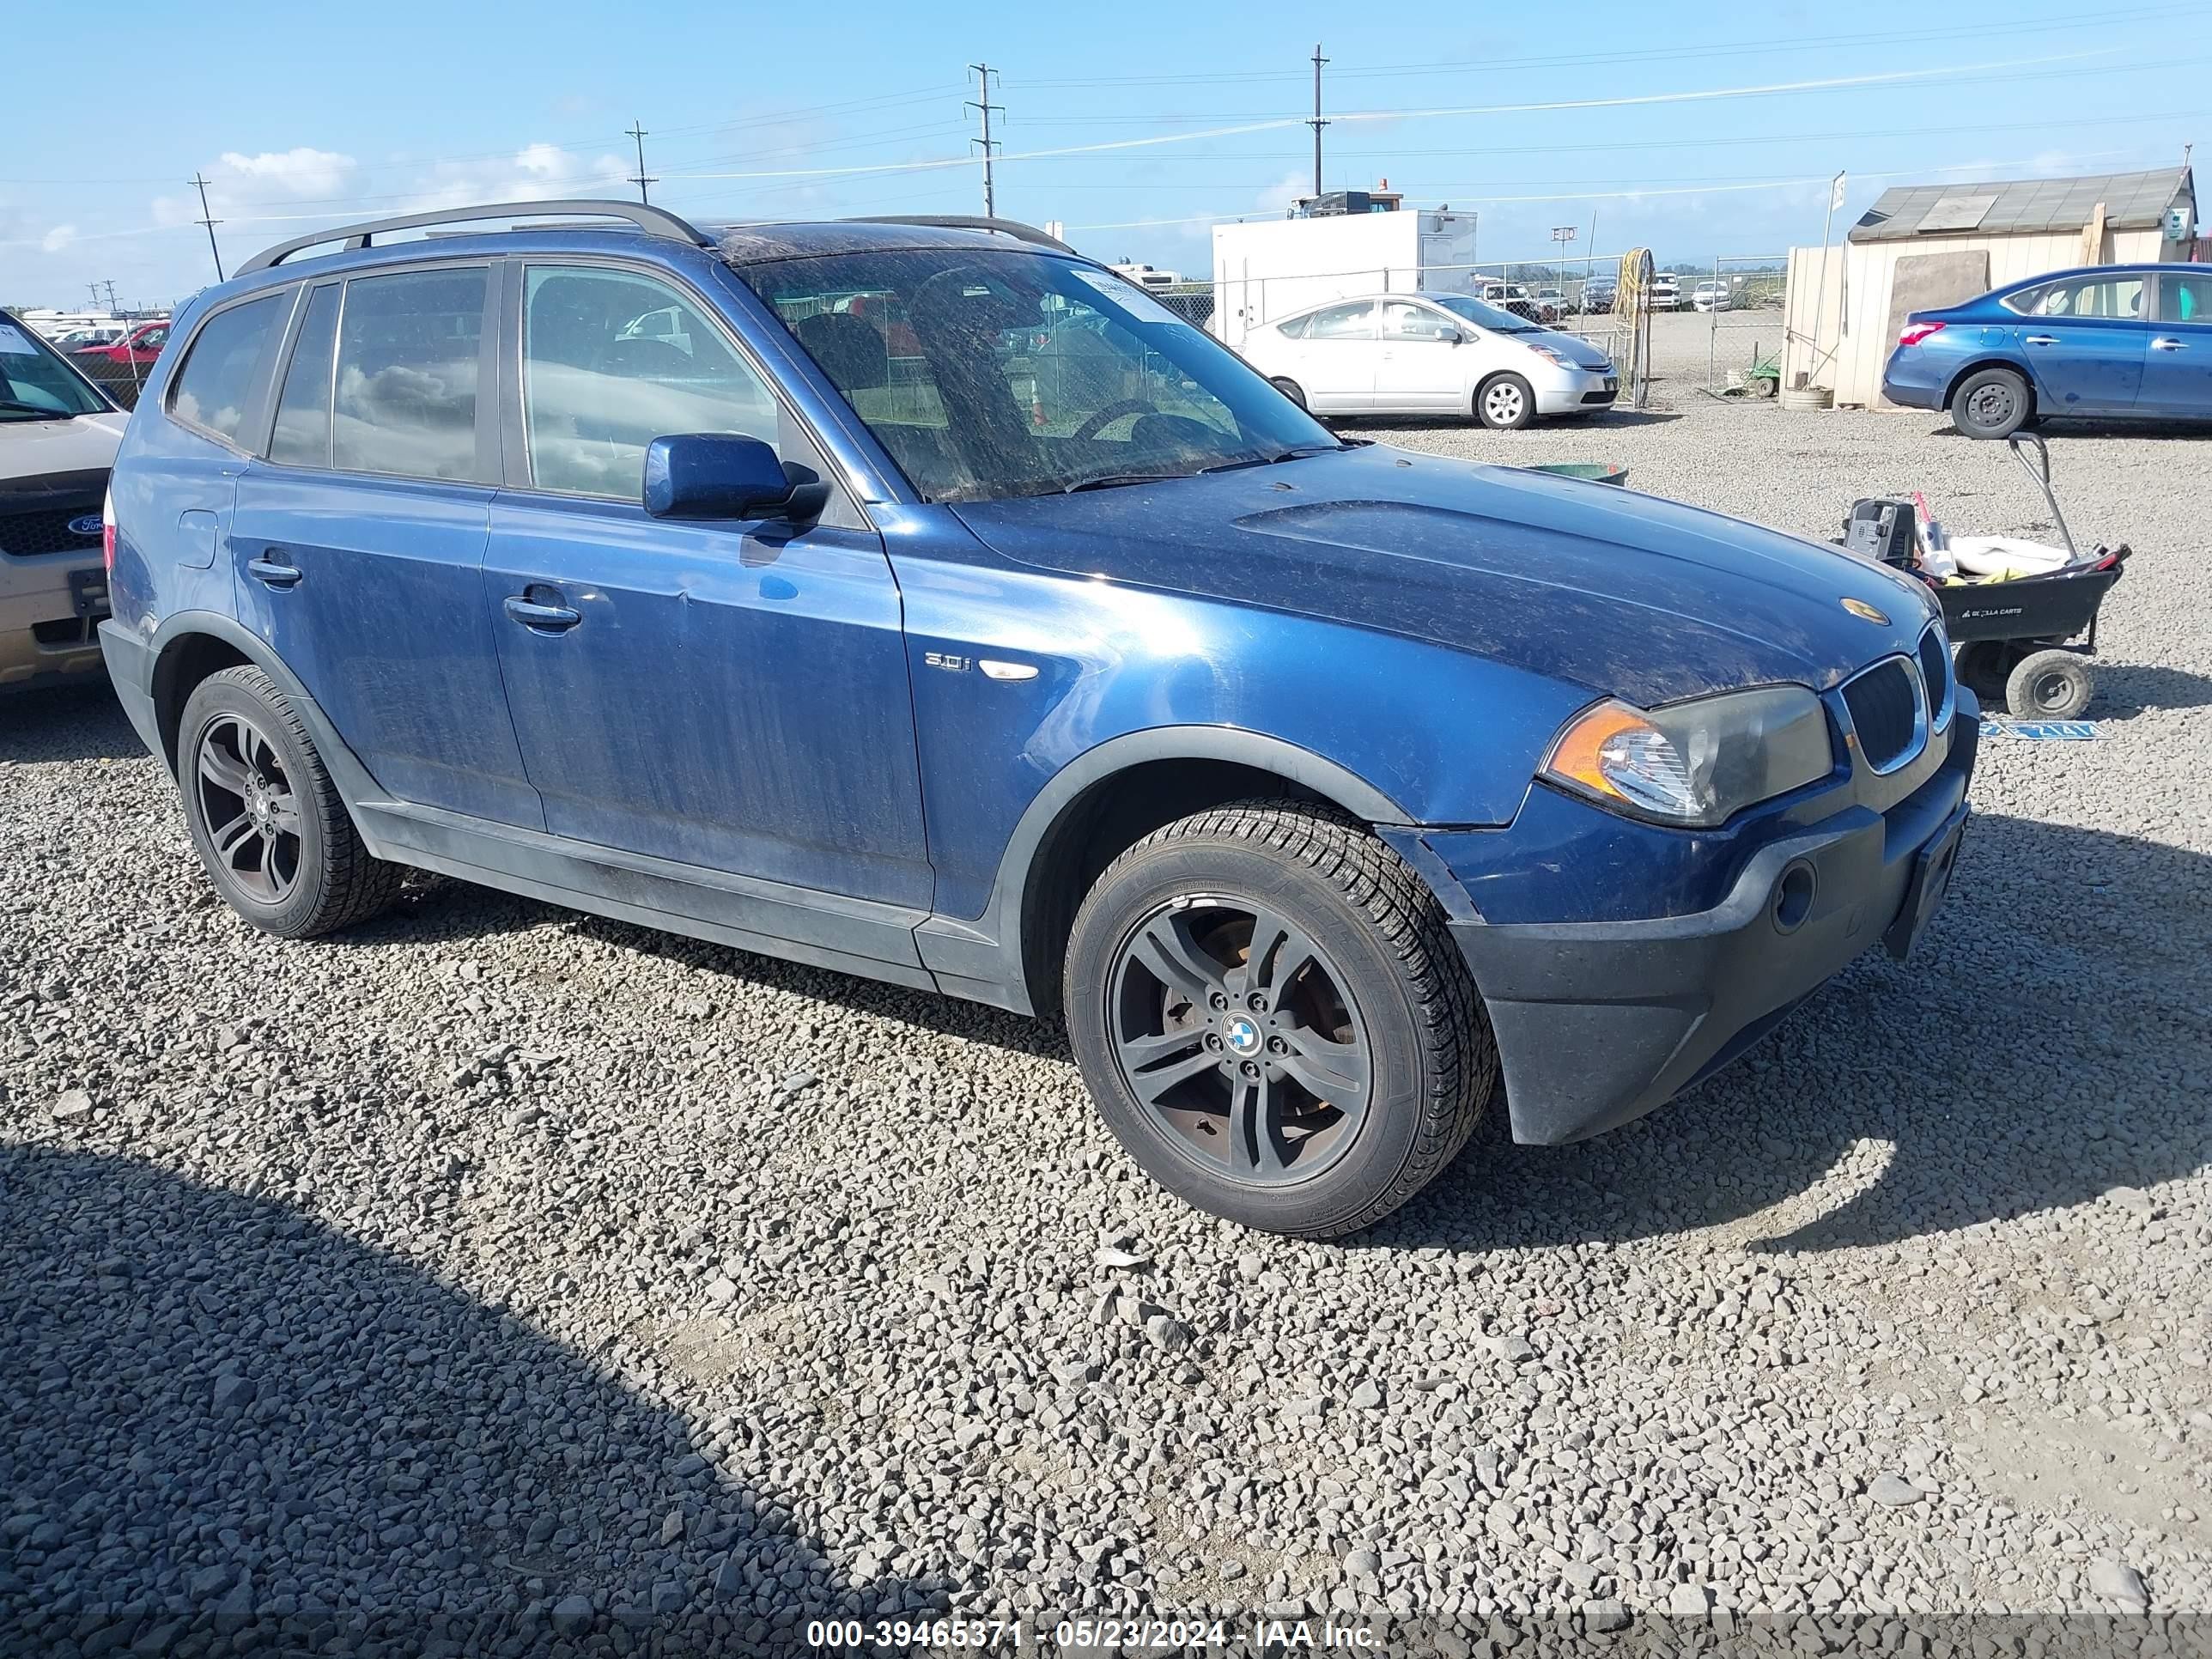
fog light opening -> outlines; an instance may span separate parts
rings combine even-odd
[[[1801,861],[1787,867],[1777,884],[1771,911],[1774,924],[1779,933],[1789,933],[1800,927],[1810,914],[1817,883],[1812,866]]]

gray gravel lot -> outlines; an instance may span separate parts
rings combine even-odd
[[[164,779],[106,697],[81,692],[0,704],[0,1640],[12,1652],[763,1650],[826,1612],[1367,1611],[1419,1627],[1430,1651],[1660,1615],[1814,1612],[1889,1631],[1906,1615],[2212,1608],[2212,1044],[2211,629],[2203,621],[2212,440],[2059,433],[2053,459],[2076,533],[2139,550],[2106,611],[2097,743],[1986,742],[1962,869],[1922,958],[1864,958],[1746,1062],[1627,1130],[1574,1149],[1517,1149],[1488,1132],[1423,1199],[1351,1244],[1285,1243],[1206,1220],[1152,1189],[1096,1121],[1059,1033],[980,1009],[665,938],[450,884],[424,884],[391,916],[339,940],[289,945],[254,934],[213,900]],[[2041,503],[2002,455],[1922,416],[1788,416],[1663,383],[1649,412],[1522,433],[1371,428],[1384,441],[1492,460],[1618,459],[1648,489],[1825,538],[1852,495],[1919,486],[1956,530],[2036,531]]]

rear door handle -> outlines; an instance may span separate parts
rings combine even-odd
[[[2150,343],[2152,349],[2168,351],[2185,349],[2185,343],[2179,339],[2169,337],[2162,337],[2153,339]]]
[[[2025,337],[2023,343],[2027,345],[2035,346],[2054,345],[2060,343],[2057,337],[2045,335],[2031,335]]]
[[[564,632],[580,623],[582,619],[581,613],[568,606],[538,603],[521,595],[507,597],[504,602],[505,611],[513,619],[535,630],[551,633]]]
[[[272,588],[288,588],[300,583],[304,573],[296,567],[284,562],[276,550],[270,550],[269,554],[251,559],[246,565],[247,573]]]

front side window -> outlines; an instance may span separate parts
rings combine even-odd
[[[233,441],[240,430],[265,357],[274,348],[293,299],[292,290],[284,290],[229,307],[211,316],[196,334],[170,393],[169,410],[179,420]]]
[[[1124,281],[1052,254],[962,246],[860,253],[741,265],[738,273],[767,303],[922,494],[930,500],[985,500],[1186,477],[1200,471],[1270,462],[1338,446],[1335,439],[1217,342]]]
[[[0,423],[92,414],[112,407],[27,326],[0,313]]]
[[[2161,322],[2212,324],[2212,273],[2168,271],[2161,274],[2159,318]]]
[[[1386,302],[1382,308],[1382,335],[1385,339],[1434,343],[1450,341],[1457,337],[1458,331],[1450,320],[1427,307],[1406,301]]]
[[[636,501],[642,489],[644,451],[654,437],[697,433],[743,434],[778,447],[781,411],[766,383],[697,303],[662,282],[629,272],[587,266],[531,266],[525,281],[522,388],[530,465],[535,487],[544,490]]]
[[[338,325],[332,440],[332,464],[343,470],[429,478],[481,480],[476,434],[479,356],[487,280],[483,268],[422,270],[354,279],[346,283]]]
[[[1519,315],[1497,308],[1471,296],[1459,295],[1442,295],[1437,299],[1439,305],[1484,329],[1499,332],[1514,333],[1534,331],[1534,326]]]

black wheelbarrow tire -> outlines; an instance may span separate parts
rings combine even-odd
[[[2061,648],[2048,648],[2030,653],[2014,666],[2006,684],[2006,703],[2013,717],[2024,720],[2061,720],[2079,719],[2089,704],[2094,690],[2094,677],[2086,661],[2076,653]]]
[[[1955,647],[1955,672],[1959,681],[1978,696],[1993,701],[2006,695],[2008,678],[2014,647],[2006,641],[1976,641]]]

